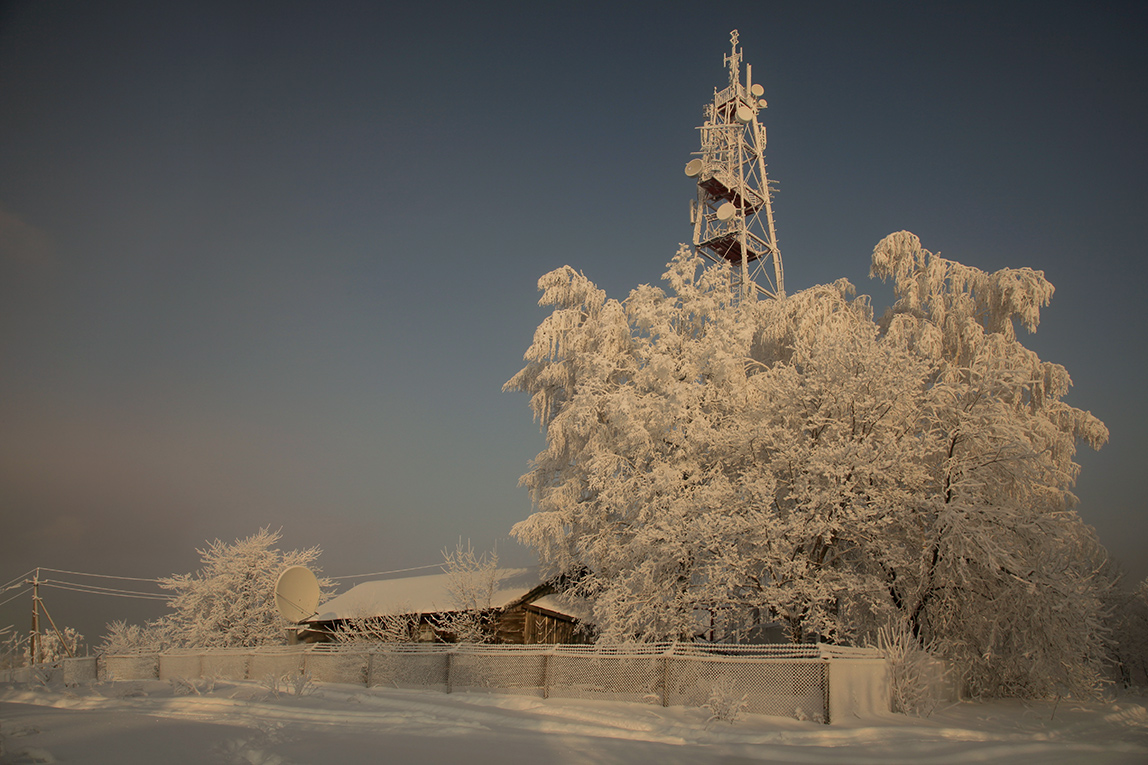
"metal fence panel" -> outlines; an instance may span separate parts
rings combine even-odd
[[[102,662],[103,668],[101,675],[104,680],[133,680],[156,679],[159,675],[159,656],[154,654],[137,654],[135,655],[105,655]]]
[[[64,682],[68,685],[89,682],[94,682],[97,678],[97,664],[96,657],[83,657],[69,658],[61,660]]]
[[[248,678],[254,680],[262,680],[269,676],[280,678],[286,675],[297,675],[302,673],[304,668],[304,653],[301,649],[271,650],[264,649],[252,651],[248,667]]]
[[[204,653],[166,653],[159,656],[158,678],[162,680],[169,680],[175,678],[192,679],[204,676],[202,665]]]
[[[413,652],[382,650],[370,654],[368,676],[368,687],[380,686],[413,689],[428,688],[444,691],[449,689],[448,680],[450,654],[443,652]]]
[[[486,691],[497,690],[503,692],[543,695],[547,655],[541,652],[466,652],[452,653],[450,671],[450,685],[452,690],[467,691]]]
[[[573,653],[557,652],[548,659],[547,695],[555,697],[588,698],[654,703],[662,703],[662,692],[664,680],[665,657],[654,654],[628,656],[620,655],[604,655],[598,656],[583,652]]]
[[[252,652],[245,650],[239,651],[230,650],[226,651],[215,651],[203,654],[202,665],[203,677],[214,678],[221,680],[243,680],[248,678],[248,667]]]
[[[758,659],[674,656],[669,663],[666,703],[672,706],[705,706],[713,694],[737,700],[744,698],[747,712],[827,721],[825,663],[819,660],[801,659]]]
[[[305,655],[304,670],[310,673],[313,681],[324,682],[366,685],[368,678],[368,665],[369,655],[365,650],[356,652],[309,652]]]

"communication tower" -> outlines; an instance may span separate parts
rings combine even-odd
[[[715,87],[713,99],[704,109],[705,123],[699,127],[701,148],[685,167],[686,175],[697,180],[697,199],[691,202],[691,222],[694,227],[693,244],[704,256],[717,263],[728,262],[733,266],[733,284],[743,293],[753,289],[769,297],[784,297],[783,268],[772,214],[770,182],[767,177],[764,157],[766,130],[758,121],[758,112],[767,106],[762,85],[752,82],[752,69],[746,64],[744,84],[741,75],[742,52],[738,47],[738,30],[731,31],[731,52],[723,58],[729,73],[729,85],[719,92]]]

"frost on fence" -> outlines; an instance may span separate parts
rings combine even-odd
[[[475,652],[463,651],[452,655],[450,671],[451,690],[496,690],[502,692],[540,692],[544,689],[547,655],[543,652]]]
[[[786,716],[825,722],[827,701],[826,664],[818,659],[754,659],[723,657],[677,657],[668,664],[666,698],[667,706],[705,707],[715,687],[727,688],[732,693],[745,699],[745,711],[776,716]]]
[[[203,654],[202,665],[203,676],[229,680],[240,680],[248,677],[248,666],[252,652],[245,650],[221,650]]]
[[[159,675],[159,656],[155,654],[130,654],[126,655],[108,655],[103,658],[102,677],[107,680],[129,680],[156,679]]]
[[[115,679],[141,679],[149,677],[223,677],[251,679],[309,676],[316,681],[443,691],[486,691],[554,697],[614,700],[677,706],[705,707],[712,704],[716,687],[738,702],[738,710],[829,722],[829,667],[834,660],[863,659],[859,664],[882,663],[880,651],[812,645],[738,646],[663,643],[610,645],[491,645],[393,644],[327,645],[244,651],[171,652],[160,656],[105,656],[103,661]]]
[[[378,686],[415,689],[426,688],[444,691],[448,690],[449,655],[443,650],[429,651],[380,650],[371,654],[368,675],[368,685],[372,687]]]
[[[350,652],[306,652],[304,660],[304,673],[310,673],[313,681],[362,685],[366,684],[369,678],[368,662],[369,656],[366,650]]]
[[[370,657],[369,685],[416,688],[436,687],[445,691],[486,690],[532,694],[547,697],[596,699],[704,707],[717,684],[730,688],[745,699],[745,711],[826,721],[827,715],[826,653],[821,646],[716,646],[689,644],[657,643],[632,645],[494,646],[455,645],[451,646],[380,646]],[[853,657],[857,651],[830,649],[833,658]]]
[[[159,658],[158,675],[160,680],[171,680],[175,678],[198,678],[206,675],[203,669],[204,652],[197,653],[181,651],[162,654]]]
[[[263,649],[252,652],[248,670],[248,679],[260,679],[270,675],[277,677],[300,674],[304,671],[304,652],[297,648],[284,648],[282,649]]]
[[[665,672],[667,657],[662,653],[622,655],[618,652],[604,652],[599,655],[582,651],[560,651],[550,657],[547,692],[551,697],[596,698],[623,701],[662,703]]]

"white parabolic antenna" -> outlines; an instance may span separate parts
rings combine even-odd
[[[307,567],[298,565],[286,568],[279,576],[275,588],[275,599],[278,610],[284,619],[292,623],[296,623],[315,614],[320,595],[320,589],[316,576]]]

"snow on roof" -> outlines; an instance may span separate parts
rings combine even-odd
[[[560,593],[554,593],[531,601],[531,605],[553,612],[574,618],[578,620],[589,624],[593,623],[593,608],[589,601]]]
[[[317,622],[342,619],[413,613],[430,613],[457,610],[448,588],[449,576],[445,573],[439,574],[365,582],[319,606],[318,614],[304,621]],[[537,567],[496,569],[496,583],[490,606],[495,608],[503,608],[514,603],[542,584]],[[568,613],[569,609],[558,607],[555,603],[544,607],[562,613]]]

